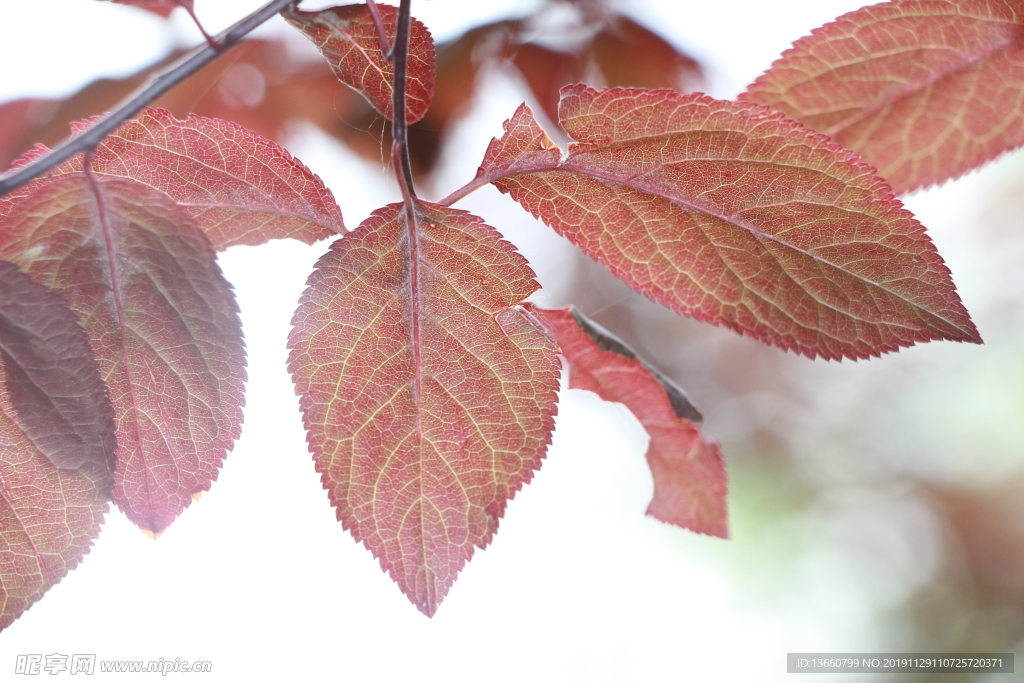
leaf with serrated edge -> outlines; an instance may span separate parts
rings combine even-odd
[[[243,414],[244,352],[236,304],[230,286],[222,277],[210,243],[189,215],[169,198],[144,185],[123,179],[98,182],[94,188],[83,175],[71,174],[53,179],[20,201],[0,225],[6,239],[0,246],[0,255],[64,297],[79,316],[109,388],[117,425],[118,460],[113,489],[114,500],[140,528],[159,534],[192,500],[192,494],[209,488],[227,451],[239,434]]]
[[[571,309],[552,310],[530,307],[556,340],[569,364],[570,388],[593,391],[605,400],[623,403],[635,415],[650,437],[646,458],[654,479],[654,496],[647,510],[648,514],[660,520],[701,533],[728,538],[726,497],[727,477],[719,443],[703,436],[689,413],[680,411],[666,387],[656,372],[636,358],[626,346],[608,351],[584,328]]]
[[[327,59],[339,80],[363,95],[378,112],[389,120],[393,120],[392,103],[394,62],[384,59],[376,26],[366,4],[353,4],[316,11],[286,10],[281,14],[288,22],[307,37]],[[414,17],[411,23],[408,57],[406,115],[407,124],[423,118],[433,98],[436,64],[435,48],[429,29]],[[391,5],[378,5],[383,24],[392,44],[396,31],[398,9]]]
[[[81,561],[98,533],[107,505],[113,468],[114,448],[112,414],[98,367],[92,356],[86,335],[63,299],[18,271],[12,263],[0,262],[0,387],[0,523],[0,631],[8,626]]]
[[[638,291],[680,313],[720,325],[810,357],[863,358],[933,339],[981,342],[976,330],[957,295],[948,271],[922,227],[867,165],[823,136],[763,107],[671,92],[624,89],[595,90],[579,84],[564,89],[560,110],[562,127],[575,139],[566,158],[542,131],[524,104],[505,125],[505,136],[491,142],[475,183],[491,182]]]
[[[1024,143],[1024,0],[901,0],[867,7],[846,14],[799,40],[740,96],[744,99],[764,104],[831,136],[838,143],[861,154],[900,194],[956,177]]]
[[[556,345],[518,307],[538,287],[525,260],[491,227],[465,212],[417,200],[415,221],[407,220],[403,205],[392,204],[377,211],[349,236],[335,242],[315,267],[294,317],[289,367],[299,395],[311,451],[340,522],[371,550],[410,600],[426,615],[432,615],[475,548],[488,545],[510,498],[539,468],[552,431],[559,371]]]
[[[277,238],[293,238],[308,244],[345,232],[342,216],[333,196],[320,179],[279,145],[229,121],[191,115],[181,122],[164,109],[145,109],[136,120],[126,122],[97,146],[92,163],[93,170],[102,176],[130,179],[149,186],[171,197],[191,214],[218,251],[238,244],[257,245]],[[16,189],[14,197],[0,198],[0,215],[7,213],[18,198],[32,192],[30,187]],[[49,177],[81,171],[81,162],[76,158],[50,172]],[[22,164],[47,150],[39,145],[15,163]],[[75,134],[88,127],[95,119],[71,124]]]
[[[237,244],[258,245],[272,239],[289,237],[309,244],[345,232],[341,213],[331,193],[317,176],[279,145],[229,121],[191,115],[181,122],[164,109],[145,109],[136,120],[128,121],[98,145],[92,162],[94,171],[106,176],[130,178],[165,193],[190,212],[218,251]],[[72,129],[78,131],[83,124],[76,124]]]

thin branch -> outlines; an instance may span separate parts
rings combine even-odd
[[[366,0],[366,3],[373,19],[377,30],[380,47],[386,61],[391,61],[393,57],[393,49],[388,38],[386,28],[384,27],[383,20],[375,0]]]
[[[407,95],[407,78],[411,20],[411,0],[401,0],[398,17],[395,41],[392,52],[394,64],[393,83],[392,120],[392,156],[396,164],[396,173],[405,184],[403,195],[416,196],[413,181],[408,146],[408,133],[406,99]]]
[[[145,84],[117,105],[115,109],[82,133],[66,140],[47,153],[13,172],[0,176],[0,197],[32,180],[74,156],[96,146],[107,136],[153,101],[236,45],[249,33],[286,8],[295,4],[299,0],[272,0],[268,4],[244,18],[214,38],[221,46],[219,50],[208,44],[197,48],[154,76]]]

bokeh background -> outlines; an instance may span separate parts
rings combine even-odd
[[[422,617],[336,521],[312,466],[284,358],[289,321],[306,277],[326,245],[280,243],[228,249],[220,263],[240,296],[250,371],[244,432],[215,485],[154,543],[114,510],[82,565],[0,636],[0,670],[6,680],[18,654],[93,653],[100,659],[212,660],[204,680],[557,681],[784,681],[788,652],[1024,652],[1024,156],[1017,152],[947,185],[904,198],[932,235],[986,343],[983,347],[935,342],[866,362],[816,363],[676,315],[639,297],[496,191],[486,188],[458,203],[500,229],[531,261],[544,288],[536,300],[551,307],[573,303],[677,381],[705,413],[705,433],[722,441],[730,477],[731,541],[698,536],[643,516],[653,488],[643,455],[647,436],[626,409],[585,392],[563,390],[553,445],[540,472],[509,506],[494,543],[471,561],[433,620]],[[413,10],[444,47],[435,113],[413,132],[419,185],[425,198],[440,198],[472,177],[488,141],[521,101],[548,112],[559,79],[699,90],[732,99],[799,36],[862,3],[855,0],[691,1],[415,0]],[[139,10],[92,0],[5,1],[0,14],[0,167],[36,140],[53,144],[67,134],[67,122],[105,111],[155,66],[202,39],[180,9],[166,19]],[[350,228],[398,195],[385,162],[384,122],[336,82],[303,39],[275,19],[244,45],[161,101],[175,112],[228,117],[283,142],[333,189]],[[255,0],[196,0],[196,12],[211,33],[263,4]],[[924,681],[916,675],[802,675],[798,681]],[[969,681],[975,678],[951,674],[926,680]]]

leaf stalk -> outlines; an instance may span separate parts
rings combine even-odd
[[[408,60],[411,20],[411,0],[401,0],[397,22],[395,39],[391,55],[394,62],[392,110],[392,157],[405,201],[411,211],[412,207],[411,198],[416,196],[411,169],[411,163],[408,148],[407,106],[406,108]]]

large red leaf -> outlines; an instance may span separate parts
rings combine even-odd
[[[114,456],[114,426],[111,408],[85,333],[62,298],[18,271],[12,263],[0,262],[0,382],[4,388],[0,393],[0,630],[6,627],[81,561],[97,534],[107,507]]]
[[[310,12],[292,9],[281,12],[285,19],[314,43],[330,64],[340,80],[362,94],[387,120],[393,120],[392,101],[393,62],[384,59],[376,26],[366,4],[353,4]],[[407,124],[423,118],[432,101],[435,78],[435,48],[430,32],[420,21],[413,19],[411,24],[408,60],[406,114]],[[378,5],[382,21],[393,44],[396,31],[398,9],[389,5]]]
[[[523,105],[506,125],[506,135],[491,142],[474,185],[492,182],[639,291],[683,314],[718,324],[807,356],[863,358],[935,338],[981,342],[956,293],[948,271],[921,225],[892,197],[890,189],[851,153],[797,123],[757,105],[720,101],[698,94],[622,89],[596,90],[580,85],[564,89],[560,112],[562,125],[574,140],[565,159]]]
[[[637,418],[651,437],[646,455],[654,480],[654,496],[646,512],[657,519],[702,533],[727,538],[728,534],[726,498],[727,478],[720,447],[716,441],[704,438],[694,420],[696,411],[677,387],[655,370],[640,361],[629,348],[572,310],[549,310],[532,307],[533,311],[556,339],[569,365],[570,388],[591,390],[605,400],[623,403]]]
[[[412,602],[428,616],[433,614],[475,548],[488,545],[509,500],[539,467],[552,431],[559,371],[556,347],[518,305],[538,287],[525,260],[489,226],[471,214],[417,200],[415,221],[409,221],[400,203],[379,209],[348,237],[335,242],[313,272],[294,319],[290,363],[316,465],[342,524],[375,555]]]
[[[803,37],[740,97],[773,107],[819,131],[830,134],[837,143],[859,152],[900,193],[954,178],[1024,143],[1024,0],[897,0],[853,11]]]
[[[52,179],[20,202],[0,223],[0,231],[6,238],[0,246],[0,256],[18,264],[27,274],[61,294],[78,314],[109,387],[117,424],[118,461],[113,490],[114,500],[137,525],[156,534],[162,531],[191,501],[194,493],[209,489],[226,452],[241,430],[245,355],[236,305],[230,286],[221,276],[211,244],[189,215],[166,196],[130,180],[109,180],[92,184],[78,173]]]
[[[191,115],[182,122],[163,109],[145,109],[137,120],[128,121],[100,143],[95,151],[91,167],[101,175],[134,180],[161,191],[186,209],[207,235],[216,250],[239,244],[257,245],[276,238],[293,238],[309,244],[345,231],[341,213],[332,195],[319,178],[279,145],[228,121]],[[80,171],[81,165],[77,158],[62,165],[49,176]],[[0,214],[4,214],[15,200],[0,198]],[[73,132],[82,131],[92,121],[73,123]],[[26,196],[32,188],[16,190],[16,197]],[[44,150],[37,148],[30,157]]]

